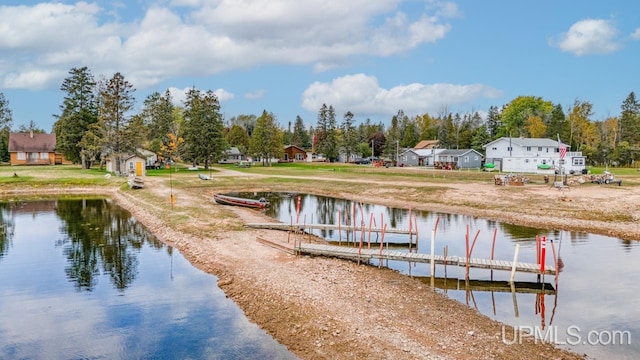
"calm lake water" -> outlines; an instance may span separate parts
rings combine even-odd
[[[544,235],[551,240],[564,266],[556,281],[555,276],[546,275],[539,283],[537,274],[517,273],[515,279],[519,288],[513,293],[507,283],[510,275],[509,271],[470,270],[470,278],[476,281],[465,287],[463,268],[440,266],[436,268],[436,285],[441,292],[476,309],[491,318],[526,330],[530,329],[540,337],[553,341],[568,349],[600,359],[640,359],[640,295],[640,280],[640,248],[638,242],[585,233],[563,231],[559,232],[511,225],[467,216],[420,211],[410,211],[417,220],[419,252],[430,253],[430,233],[438,219],[435,252],[442,255],[446,245],[449,256],[464,256],[467,228],[472,239],[480,232],[471,257],[490,258],[494,231],[497,231],[495,247],[495,259],[512,261],[516,244],[520,244],[519,262],[536,263],[535,235]],[[249,197],[265,197],[272,203],[266,214],[285,222],[337,224],[339,212],[342,225],[346,218],[352,218],[353,204],[347,200],[302,194],[244,193],[237,195]],[[355,206],[356,224],[364,222],[368,228],[372,213],[377,224],[386,223],[389,228],[409,229],[409,210],[359,203]],[[408,275],[424,277],[429,285],[430,265],[391,261],[386,265]],[[346,232],[328,231],[315,231],[318,235],[334,241],[341,239],[344,244],[347,237]],[[408,243],[408,235],[385,234],[385,243]],[[551,243],[547,247],[547,264],[553,264]],[[513,333],[505,332],[504,339],[509,342],[514,341]],[[300,197],[300,211],[296,209]]]
[[[216,278],[192,267],[178,251],[158,241],[128,213],[106,200],[58,200],[49,201],[0,203],[0,338],[0,359],[236,359],[295,358],[290,352],[254,324],[250,323],[239,309],[216,285]]]

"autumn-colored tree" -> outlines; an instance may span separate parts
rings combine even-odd
[[[505,135],[510,137],[529,136],[525,128],[526,120],[531,116],[539,116],[544,120],[550,115],[553,109],[553,104],[549,101],[544,100],[540,97],[530,96],[519,96],[505,106],[501,113],[501,119],[505,129]]]
[[[531,116],[525,121],[525,126],[530,137],[535,138],[539,138],[544,137],[546,133],[547,127],[540,116]]]

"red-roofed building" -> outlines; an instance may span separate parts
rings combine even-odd
[[[62,155],[55,152],[56,140],[55,134],[47,134],[30,132],[28,133],[10,133],[9,138],[9,145],[8,150],[10,154],[10,165],[53,165],[62,163]]]

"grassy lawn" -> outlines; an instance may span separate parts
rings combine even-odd
[[[242,173],[249,173],[266,175],[270,178],[254,178],[249,181],[234,179],[224,180],[217,185],[224,187],[235,184],[245,187],[249,183],[271,184],[273,186],[278,183],[304,183],[310,180],[297,178],[322,178],[379,181],[391,186],[394,181],[403,182],[421,180],[436,183],[445,183],[451,181],[480,181],[493,182],[493,178],[499,172],[485,172],[477,169],[463,170],[438,170],[421,167],[374,167],[370,165],[361,165],[337,163],[276,163],[269,166],[255,164],[249,168],[241,168],[234,165],[216,165],[216,167],[224,168]],[[88,170],[82,170],[79,165],[34,166],[16,166],[2,165],[0,169],[0,186],[18,186],[26,184],[30,186],[46,185],[61,186],[120,186],[126,183],[126,177],[107,176],[107,172],[96,167]],[[171,174],[175,181],[185,180],[188,186],[198,185],[198,181],[189,181],[197,178],[198,173],[215,175],[216,169],[192,171],[184,164],[176,164],[169,169],[147,170],[147,176],[169,178]],[[608,168],[609,172],[622,179],[624,185],[640,185],[640,172],[634,168]],[[532,183],[543,183],[543,175],[536,174],[526,174]],[[606,169],[602,167],[588,167],[591,174],[602,174]]]

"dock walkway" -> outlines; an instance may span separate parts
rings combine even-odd
[[[318,255],[343,258],[354,260],[362,260],[379,259],[426,263],[432,263],[431,255],[422,253],[393,250],[379,249],[361,249],[352,247],[307,243],[300,243],[295,247],[296,251],[302,254]],[[513,267],[513,261],[484,259],[478,258],[469,258],[469,268],[478,268],[496,270],[512,271]],[[434,263],[442,265],[465,267],[468,266],[464,257],[435,255],[433,259]],[[516,262],[515,272],[522,272],[540,274],[540,265],[531,263]],[[555,274],[555,267],[546,264],[544,274]]]

